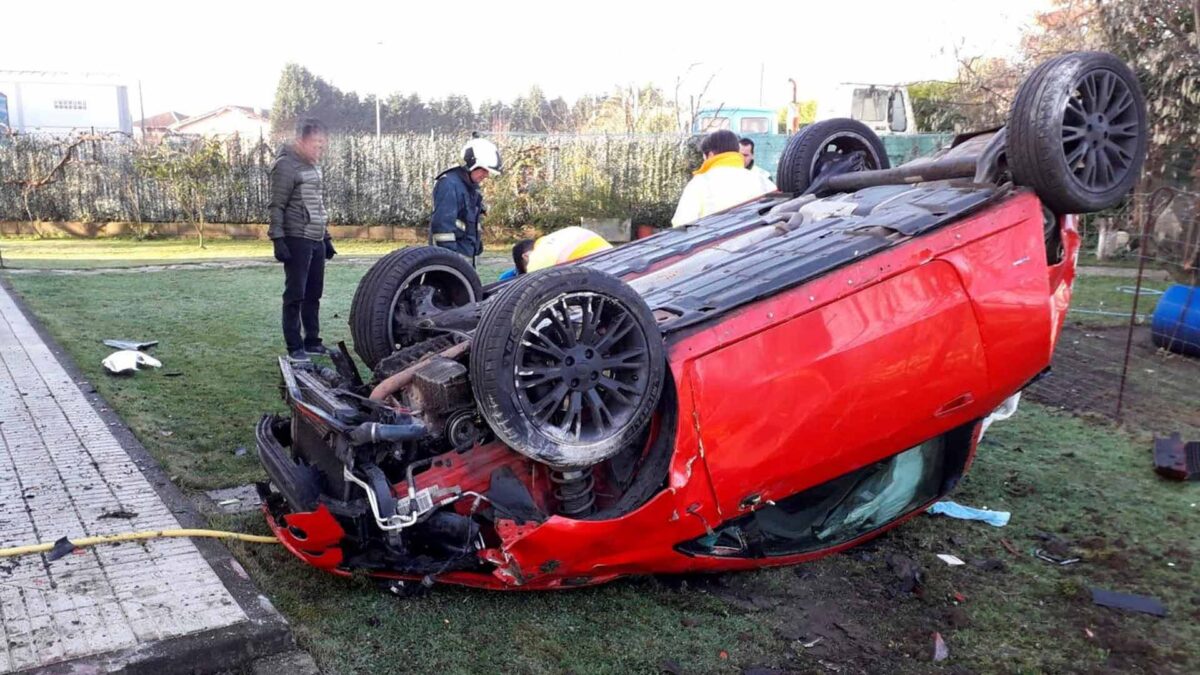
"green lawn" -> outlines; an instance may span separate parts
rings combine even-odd
[[[1090,325],[1127,325],[1133,305],[1136,278],[1101,276],[1078,276],[1075,282],[1070,315],[1073,320]],[[1143,280],[1141,295],[1137,309],[1139,315],[1150,316],[1156,305],[1160,292],[1168,288],[1172,282]]]
[[[156,240],[138,240],[121,238],[103,239],[68,239],[0,238],[0,250],[6,269],[71,269],[105,267],[119,267],[241,259],[257,259],[270,260],[274,254],[269,241],[252,240],[208,239],[204,248],[200,248],[195,240],[174,239]],[[379,256],[404,245],[400,242],[356,240],[347,239],[334,242],[340,256]]]
[[[206,269],[90,275],[11,274],[9,280],[86,373],[96,388],[138,433],[141,441],[183,487],[207,489],[247,483],[261,474],[252,452],[238,455],[237,448],[253,449],[253,425],[263,412],[279,409],[277,357],[284,352],[279,318],[283,276],[279,266],[234,269]],[[368,267],[335,260],[327,268],[325,299],[322,306],[323,337],[330,346],[350,338],[347,322],[353,290]],[[164,367],[146,370],[131,378],[113,378],[104,373],[101,362],[112,350],[101,343],[107,338],[161,341],[152,351]],[[506,265],[502,254],[487,254],[479,266],[485,281],[493,281]]]
[[[1191,561],[1200,551],[1200,485],[1162,481],[1151,472],[1148,435],[1023,404],[1017,417],[992,427],[967,478],[953,497],[963,503],[1014,512],[1007,528],[922,516],[869,545],[804,566],[689,580],[631,579],[594,589],[524,595],[438,588],[428,597],[403,600],[379,593],[366,583],[317,573],[273,546],[231,545],[237,557],[292,624],[298,638],[327,672],[484,672],[529,673],[656,672],[665,665],[689,672],[736,672],[759,666],[799,672],[1006,672],[1200,672],[1200,568]],[[253,456],[253,425],[262,412],[280,409],[274,359],[282,350],[277,317],[282,272],[276,267],[86,275],[14,274],[7,278],[157,459],[185,489],[234,485],[264,477]],[[120,380],[101,373],[104,337],[158,339],[163,369]],[[327,342],[348,338],[347,307],[364,265],[334,264],[329,270],[324,313]],[[1092,585],[1160,597],[1171,611],[1165,620],[1093,607],[1085,590]],[[894,555],[906,555],[924,568],[923,593],[903,592],[887,561]],[[1038,536],[1052,536],[1085,561],[1066,568],[1033,558],[1030,550],[1049,545]],[[1129,280],[1081,279],[1077,297],[1117,303],[1108,289]],[[933,556],[950,552],[972,563],[994,558],[1004,569],[947,566]],[[221,519],[213,525],[263,532],[266,525],[256,516]],[[945,638],[951,659],[939,665],[930,661],[935,630]],[[501,253],[489,259],[484,277],[493,277],[505,264]]]

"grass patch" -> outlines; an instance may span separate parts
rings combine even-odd
[[[13,269],[82,269],[102,267],[119,267],[242,259],[273,260],[272,243],[263,240],[208,239],[205,248],[200,248],[194,239],[139,240],[118,238],[84,239],[0,238],[0,250],[6,267]],[[334,242],[340,256],[379,256],[406,245],[400,242],[344,239]],[[507,250],[502,247],[495,251]]]
[[[279,317],[283,280],[282,269],[274,266],[239,269],[199,270],[88,275],[12,274],[7,279],[75,360],[98,392],[119,412],[147,448],[181,486],[204,489],[244,484],[261,476],[253,451],[253,427],[260,414],[281,409],[276,358],[285,352]],[[368,267],[335,260],[328,266],[322,312],[324,341],[331,345],[350,340],[348,317],[353,290]],[[107,338],[161,341],[151,352],[164,366],[124,378],[109,376],[100,363],[112,350],[100,342]],[[479,268],[485,282],[493,281],[505,266],[501,254],[487,254]],[[239,457],[237,448],[251,450]]]
[[[1200,485],[1163,482],[1150,470],[1149,437],[1024,402],[1016,418],[993,426],[954,498],[962,503],[1014,512],[1007,528],[922,516],[873,543],[802,566],[686,580],[629,579],[598,588],[526,595],[438,587],[426,598],[400,599],[380,593],[364,580],[344,580],[308,568],[278,547],[232,543],[235,554],[290,621],[300,642],[328,672],[427,672],[602,673],[657,672],[667,661],[689,672],[734,672],[758,666],[801,672],[944,672],[948,666],[964,672],[1200,672],[1200,567],[1191,562],[1200,552]],[[226,486],[263,478],[252,451],[253,424],[262,412],[280,409],[273,358],[283,350],[277,321],[282,272],[273,268],[80,275],[23,274],[8,278],[103,395],[180,484],[192,488]],[[102,337],[159,339],[164,368],[120,380],[101,373]],[[345,263],[330,266],[323,314],[328,342],[349,338],[346,322],[351,294],[366,267]],[[1090,585],[1160,597],[1171,611],[1166,620],[1092,607],[1086,590]],[[887,561],[905,555],[925,569],[922,593],[904,593]],[[1076,298],[1119,301],[1109,290],[1129,279],[1080,278]],[[1031,556],[1032,548],[1060,545],[1085,561],[1069,567],[1054,567]],[[952,652],[948,663],[931,663],[933,631],[942,633]],[[222,519],[218,526],[265,532],[259,516]],[[951,552],[973,564],[949,568],[933,556]],[[485,281],[505,267],[503,254],[488,259]],[[998,559],[1004,569],[988,571],[972,563]],[[237,458],[238,446],[252,450]]]
[[[1093,276],[1078,276],[1074,284],[1070,315],[1071,319],[1085,324],[1102,326],[1127,325],[1132,308],[1137,279],[1127,277]],[[1156,305],[1160,294],[1170,286],[1171,282],[1142,279],[1142,297],[1138,302],[1138,315],[1151,315]]]

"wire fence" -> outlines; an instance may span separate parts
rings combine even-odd
[[[1033,385],[1027,393],[1031,399],[1082,414],[1102,416],[1159,436],[1179,432],[1186,438],[1200,438],[1200,295],[1198,269],[1200,262],[1200,195],[1189,182],[1176,182],[1139,192],[1122,209],[1086,218],[1083,224],[1084,245],[1067,320],[1055,354],[1051,374]]]
[[[120,135],[80,134],[72,137],[16,136],[0,138],[0,220],[161,223],[190,220],[195,207],[188,199],[200,198],[202,218],[211,223],[262,223],[266,220],[269,170],[275,153],[264,141],[222,140],[220,166],[204,175],[200,195],[183,195],[145,167],[162,156],[156,145],[139,143]],[[578,225],[580,218],[621,217],[647,224],[665,224],[698,156],[687,136],[555,135],[496,136],[505,160],[506,173],[483,184],[489,210],[487,224],[494,227]],[[334,135],[321,162],[328,210],[333,224],[422,226],[429,218],[433,180],[442,171],[460,162],[463,136],[402,133],[378,138],[370,135]],[[175,138],[175,162],[199,154],[210,140]]]

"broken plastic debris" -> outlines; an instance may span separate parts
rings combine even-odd
[[[1082,559],[1078,557],[1060,557],[1053,555],[1042,549],[1036,549],[1032,552],[1037,558],[1050,563],[1061,566],[1065,566],[1081,562]]]
[[[234,451],[234,455],[238,457],[243,456],[247,454],[247,449],[243,446],[238,446]]]
[[[938,558],[950,566],[954,566],[965,565],[964,561],[956,556],[949,554],[937,554]]]
[[[934,641],[934,650],[933,661],[938,662],[946,660],[949,656],[949,652],[948,647],[939,632],[935,632],[933,635]]]
[[[61,558],[73,552],[77,548],[65,535],[56,541],[53,548],[46,555],[47,561],[53,561]]]
[[[1158,599],[1147,596],[1121,593],[1093,587],[1091,589],[1093,603],[1100,606],[1143,613],[1163,617],[1167,616],[1167,611],[1165,607]]]
[[[983,421],[980,433],[981,440],[988,428],[992,423],[1009,419],[1017,412],[1021,393],[1019,392],[1004,400],[1000,406],[990,413]]]
[[[120,350],[128,350],[141,351],[156,346],[159,341],[137,341],[127,340],[107,339],[102,341],[104,345]]]
[[[1156,472],[1163,477],[1175,480],[1184,480],[1193,481],[1200,480],[1200,441],[1183,442],[1180,433],[1176,432],[1169,437],[1158,437],[1154,438],[1153,453]]]
[[[111,354],[102,361],[102,365],[110,372],[114,374],[124,374],[131,373],[137,370],[139,365],[143,365],[158,368],[163,365],[160,361],[141,352],[132,350],[123,350]]]
[[[929,508],[928,513],[935,515],[942,515],[957,519],[982,521],[995,527],[1004,527],[1009,521],[1012,513],[1003,511],[994,511],[961,505],[952,501],[941,501],[934,504]]]

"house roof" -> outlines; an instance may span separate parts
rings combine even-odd
[[[201,114],[186,118],[170,125],[171,130],[179,130],[194,123],[231,112],[244,115],[260,121],[265,122],[269,120],[269,111],[262,109],[256,109],[250,106],[226,105]]]
[[[134,126],[138,128],[145,128],[149,129],[162,128],[166,128],[173,124],[186,120],[188,115],[175,111],[167,111],[169,112],[160,113],[135,122]]]

